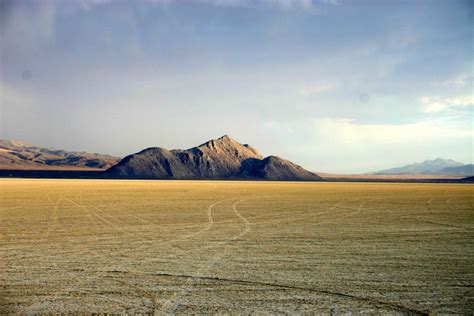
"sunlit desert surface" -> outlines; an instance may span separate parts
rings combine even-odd
[[[474,186],[458,184],[310,183],[206,181],[116,181],[94,180],[0,180],[0,314],[14,313],[31,314],[61,313],[178,314],[198,313],[245,314],[255,313],[273,314],[370,313],[381,314],[472,313],[474,309]]]

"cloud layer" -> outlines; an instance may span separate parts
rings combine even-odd
[[[420,98],[420,101],[423,106],[423,111],[427,113],[435,113],[443,111],[452,108],[474,106],[474,96],[470,96],[458,97],[447,98],[435,97],[424,97]]]
[[[109,1],[78,0],[74,1],[2,1],[1,18],[0,136],[66,149],[85,150],[122,155],[150,146],[187,147],[225,133],[252,144],[266,153],[274,153],[302,164],[309,169],[335,172],[366,171],[391,167],[390,163],[409,162],[437,155],[467,162],[472,159],[472,77],[470,73],[472,62],[472,22],[464,1],[399,3],[395,2],[307,1],[196,0],[183,2],[163,0],[149,1]]]

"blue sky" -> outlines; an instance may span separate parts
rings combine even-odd
[[[0,88],[0,137],[21,140],[51,147],[107,153],[122,156],[147,147],[186,148],[226,134],[260,149],[265,155],[274,154],[291,160],[313,171],[338,172],[365,172],[438,157],[451,158],[467,163],[473,161],[473,37],[474,1],[460,1],[250,0],[218,0],[174,1],[170,0],[114,1],[87,0],[77,1],[18,1],[0,2],[1,65]]]

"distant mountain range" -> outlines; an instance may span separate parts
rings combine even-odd
[[[438,158],[433,160],[426,160],[422,162],[410,164],[402,167],[393,168],[374,172],[371,174],[382,175],[410,174],[428,174],[451,175],[474,175],[474,165],[470,164],[464,165],[466,164],[449,159]]]
[[[167,179],[248,179],[313,181],[322,179],[319,176],[287,160],[274,156],[264,157],[255,149],[249,145],[240,143],[226,135],[217,139],[209,141],[198,146],[185,150],[169,150],[157,147],[148,148],[124,158],[117,164],[106,171],[105,176],[111,178]]]
[[[274,156],[264,157],[255,149],[249,145],[240,143],[226,135],[192,148],[184,150],[179,149],[169,150],[158,147],[151,147],[121,159],[117,157],[95,153],[75,152],[42,147],[19,141],[9,140],[0,140],[0,169],[2,175],[24,177],[87,177],[153,179],[237,179],[292,180],[309,181],[321,180],[320,176],[301,167],[287,160]],[[444,159],[438,158],[408,165],[379,171],[364,175],[360,175],[362,179],[370,179],[371,175],[392,177],[397,175],[419,177],[428,175],[458,177],[474,176],[474,165],[461,163],[450,159]],[[73,173],[82,170],[81,174]],[[357,179],[357,174],[351,177]]]
[[[94,153],[80,152],[73,152],[42,147],[19,141],[7,140],[0,140],[0,169],[106,169],[117,163],[121,159],[116,157]]]

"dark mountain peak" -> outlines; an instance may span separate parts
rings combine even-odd
[[[108,170],[107,174],[111,177],[126,178],[145,178],[164,179],[168,178],[183,179],[240,179],[244,178],[276,180],[320,180],[318,176],[284,159],[274,156],[264,157],[255,149],[247,144],[242,144],[225,134],[219,138],[208,141],[198,146],[185,150],[176,149],[171,151],[157,147],[148,148],[137,153],[126,157],[116,165]]]
[[[234,141],[233,140],[229,135],[226,134],[222,136],[217,139],[218,140],[230,140]]]

